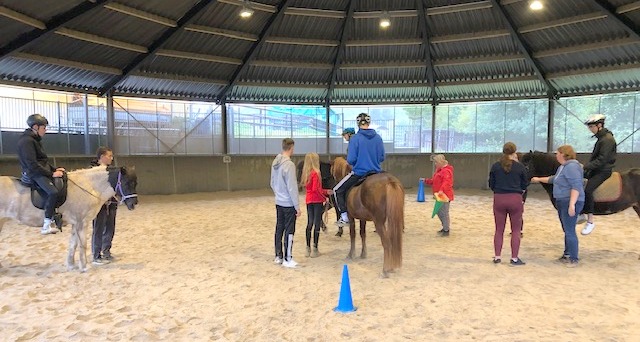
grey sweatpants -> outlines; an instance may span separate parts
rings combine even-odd
[[[450,227],[450,218],[449,214],[450,202],[444,202],[437,213],[437,215],[442,223],[442,227],[444,231],[449,231]]]

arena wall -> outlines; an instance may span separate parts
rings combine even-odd
[[[230,163],[223,163],[223,156],[116,156],[116,165],[131,165],[136,167],[139,181],[138,190],[140,194],[165,194],[262,189],[269,188],[270,166],[274,156],[230,156]],[[497,161],[499,154],[446,154],[447,158],[455,170],[455,188],[486,189],[489,169],[493,162]],[[405,155],[393,154],[387,156],[383,166],[385,170],[399,177],[406,188],[416,188],[419,177],[429,177],[432,173],[432,164],[429,160],[429,155],[421,154],[409,154]],[[64,167],[70,170],[87,167],[92,157],[87,156],[50,156],[55,165]],[[0,156],[0,175],[19,176],[20,168],[16,156]],[[640,154],[618,154],[617,169],[621,170],[633,167],[640,167]],[[582,162],[588,161],[589,154],[582,154],[577,157]],[[295,164],[304,158],[300,154],[293,157]],[[327,160],[328,156],[321,156],[322,160]]]

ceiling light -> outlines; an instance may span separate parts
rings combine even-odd
[[[252,16],[254,12],[254,11],[251,7],[248,1],[244,1],[240,12],[239,13],[240,17],[244,18],[248,18]]]
[[[544,8],[542,1],[536,0],[532,1],[530,1],[529,5],[530,9],[535,10],[540,10]]]
[[[382,14],[379,24],[381,28],[385,29],[389,27],[391,25],[389,13],[385,11]]]

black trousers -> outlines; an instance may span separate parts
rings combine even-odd
[[[287,261],[291,260],[292,256],[292,250],[293,238],[295,231],[296,215],[296,211],[294,207],[285,207],[276,205],[277,220],[275,230],[275,255]],[[283,239],[284,241],[284,252],[283,249]]]
[[[102,255],[106,257],[111,255],[110,250],[115,231],[115,225],[117,209],[117,203],[110,203],[103,205],[101,209],[93,223],[92,246],[92,251],[94,259],[98,258]]]
[[[594,202],[593,193],[596,189],[599,186],[611,176],[612,171],[602,171],[592,175],[588,180],[584,190],[585,194],[585,198],[584,207],[582,213],[586,214],[593,213],[594,207]]]
[[[352,173],[350,173],[341,180],[334,188],[334,194],[336,205],[337,210],[341,213],[347,212],[346,197],[348,192],[362,177],[356,175]]]
[[[45,176],[37,176],[32,178],[32,181],[38,185],[46,194],[46,197],[44,205],[45,218],[52,219],[55,213],[55,209],[56,203],[58,199],[58,190],[53,184],[53,180]]]
[[[321,203],[311,203],[307,205],[308,221],[306,229],[306,239],[307,247],[310,247],[311,239],[311,233],[313,227],[314,247],[318,247],[319,234],[322,221],[322,215],[324,211],[324,205]]]

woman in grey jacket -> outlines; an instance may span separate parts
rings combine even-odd
[[[576,232],[577,217],[584,205],[585,196],[582,182],[583,170],[582,166],[576,159],[576,154],[572,146],[568,145],[563,145],[558,148],[556,152],[556,158],[561,165],[553,176],[545,177],[533,177],[530,183],[540,183],[538,182],[553,184],[553,196],[556,202],[556,206],[561,224],[565,235],[565,249],[563,254],[558,260],[567,263],[567,267],[574,267],[578,265],[578,240]]]

